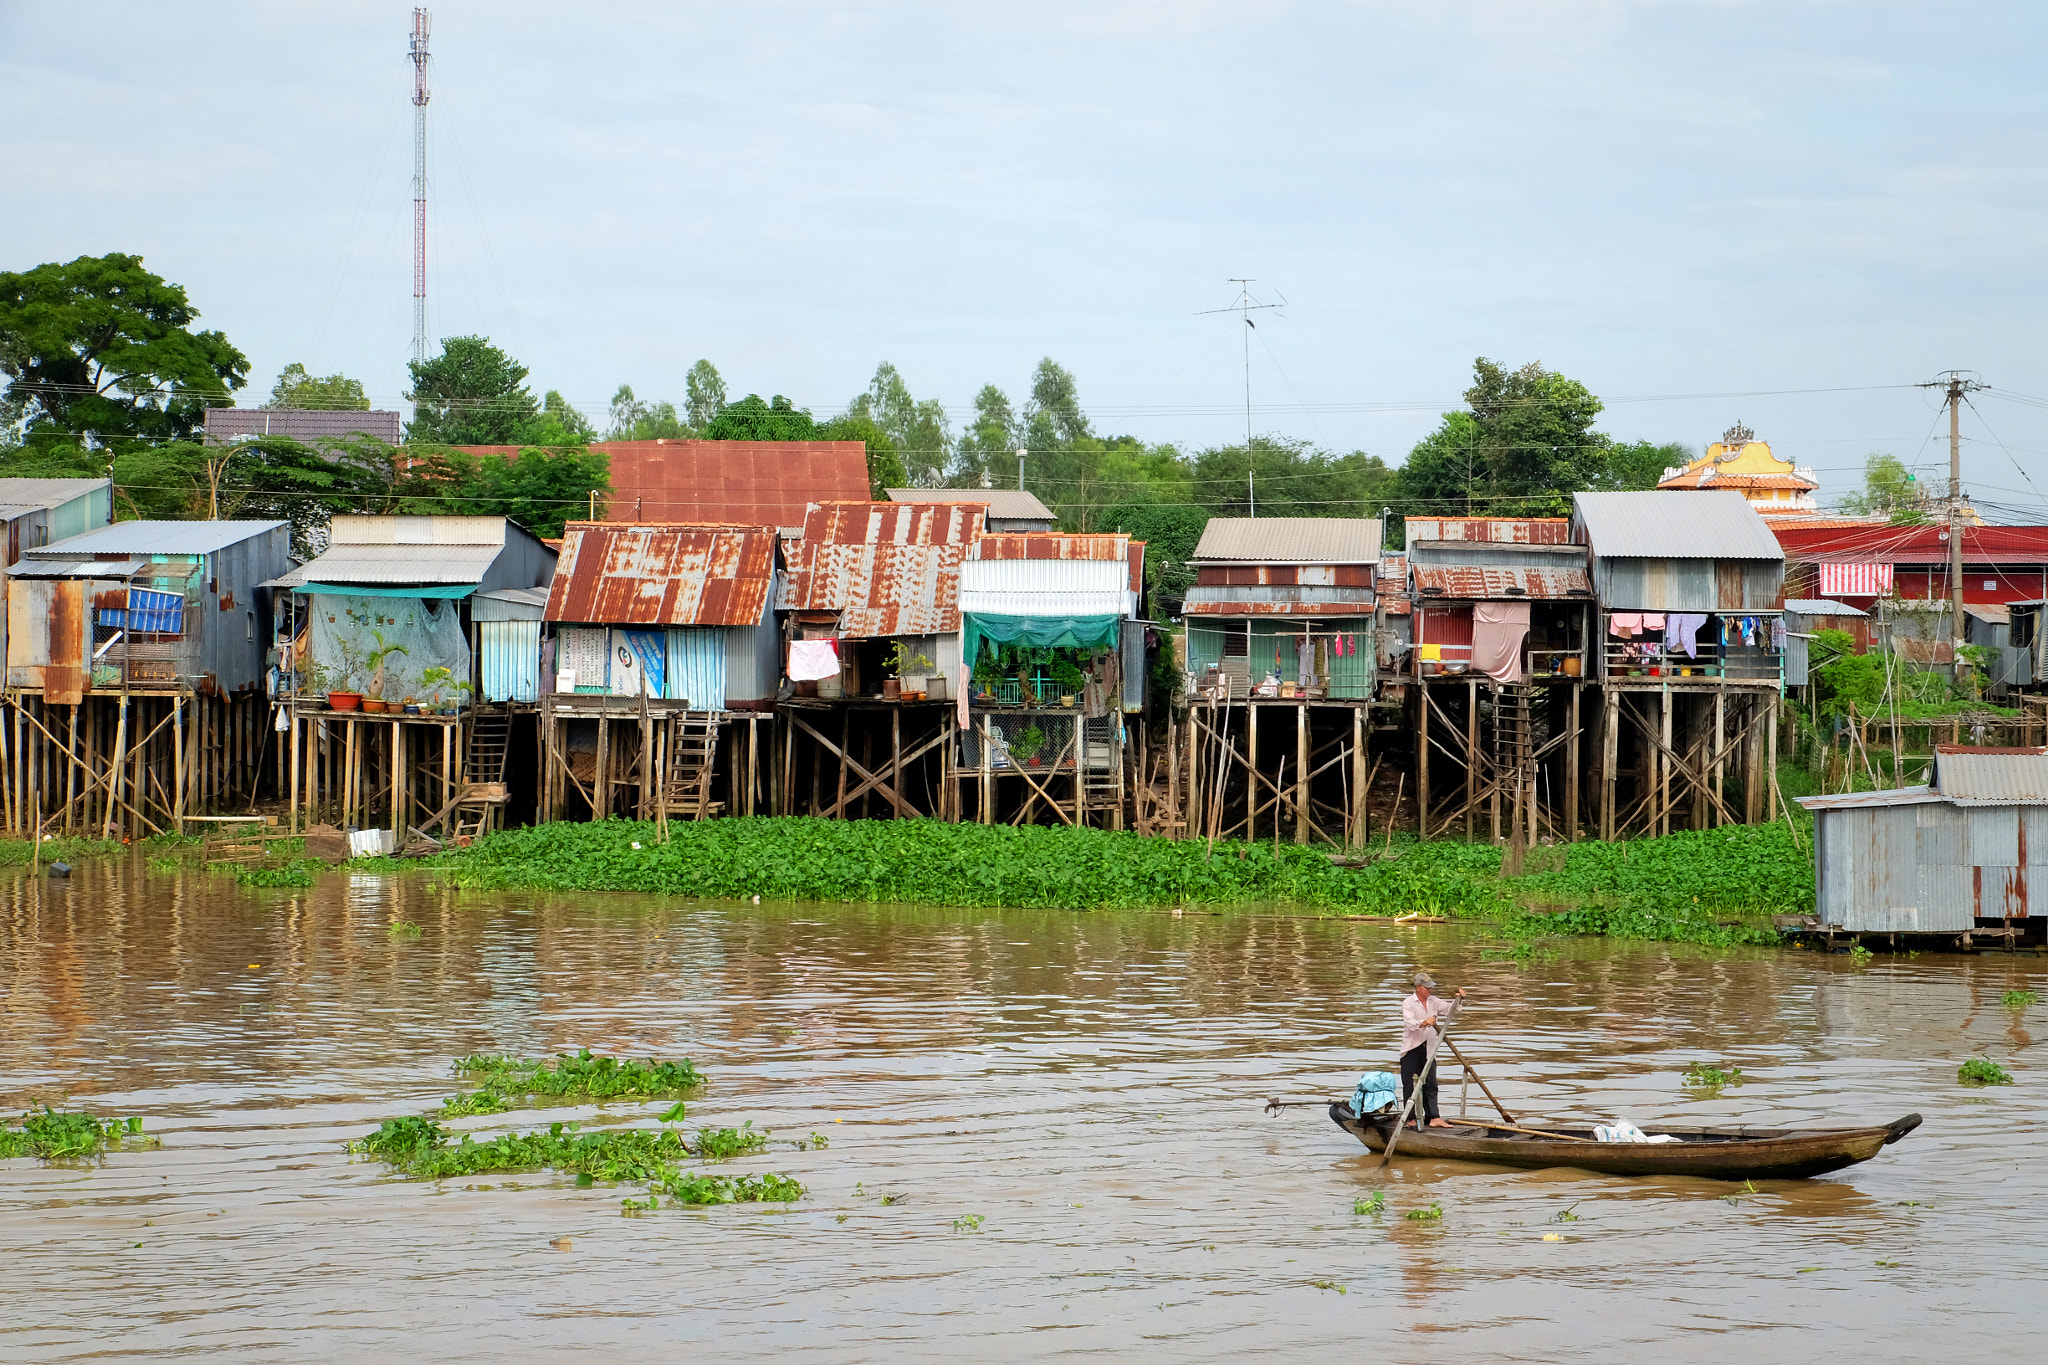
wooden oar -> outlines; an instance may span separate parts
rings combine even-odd
[[[1408,1095],[1398,1120],[1386,1143],[1381,1161],[1375,1170],[1383,1169],[1391,1161],[1398,1138],[1424,1088],[1428,1082],[1436,1060],[1436,1051],[1432,1047],[1426,1055],[1425,1065],[1417,1076],[1412,1089]],[[1447,1041],[1447,1030],[1439,1030],[1439,1041]]]
[[[1571,1142],[1591,1143],[1597,1140],[1592,1139],[1516,1126],[1512,1124],[1504,1123],[1497,1124],[1483,1123],[1469,1126],[1476,1126],[1491,1130],[1509,1131],[1547,1139]]]
[[[1514,1116],[1498,1101],[1484,1081],[1462,1056],[1446,1032],[1441,1040],[1464,1069],[1466,1074],[1479,1083],[1487,1099],[1492,1102],[1503,1119],[1510,1124],[1515,1122]]]

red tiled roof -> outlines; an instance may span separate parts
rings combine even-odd
[[[761,622],[773,582],[777,543],[774,528],[572,522],[565,527],[564,541],[545,615],[547,620],[585,624],[667,626],[746,626]]]
[[[1661,481],[1655,486],[1660,490],[1682,491],[1700,489],[1747,488],[1798,491],[1812,491],[1818,488],[1818,482],[1792,474],[1745,474],[1718,472],[1711,465],[1699,470],[1686,472]]]
[[[980,533],[986,512],[985,504],[907,504],[846,501],[820,504],[808,508],[784,606],[796,611],[838,611],[840,635],[849,638],[936,634],[959,630],[960,564]]]

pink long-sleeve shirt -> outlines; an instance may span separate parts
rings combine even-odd
[[[1411,993],[1402,1002],[1402,1019],[1403,1025],[1401,1051],[1406,1052],[1433,1040],[1437,1035],[1436,1020],[1454,1018],[1462,1002],[1433,995],[1426,1001]]]

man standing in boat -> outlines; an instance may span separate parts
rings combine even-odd
[[[1466,992],[1461,988],[1448,1000],[1432,995],[1436,982],[1425,972],[1418,971],[1413,978],[1414,993],[1403,1001],[1400,1069],[1403,1089],[1404,1111],[1415,1113],[1418,1131],[1425,1117],[1430,1127],[1450,1127],[1439,1115],[1436,1070],[1430,1066],[1422,1087],[1420,1112],[1411,1108],[1417,1077],[1424,1072],[1441,1038],[1439,1021],[1454,1018],[1461,1007]]]

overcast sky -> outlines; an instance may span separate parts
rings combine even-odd
[[[1041,355],[1070,367],[1100,430],[1198,445],[1243,437],[1243,328],[1224,315],[1240,275],[1265,302],[1250,356],[1255,428],[1399,460],[1467,385],[1474,356],[1545,363],[1607,399],[1606,431],[1699,446],[1738,418],[1841,492],[1875,449],[1946,478],[1946,421],[1915,383],[1963,366],[1993,386],[1964,417],[1966,479],[1997,520],[2048,516],[2048,376],[2043,375],[2044,5],[2027,4],[1493,2],[953,4],[463,3],[433,4],[429,255],[432,335],[485,332],[599,421],[616,386],[680,401],[685,368],[708,356],[738,393],[783,393],[822,416],[842,408],[885,358],[962,422],[984,382],[1021,396]],[[139,252],[252,358],[251,404],[287,361],[361,378],[383,406],[398,406],[411,334],[410,7],[361,1],[196,5],[0,2],[0,156],[8,169],[0,270],[112,251]]]

